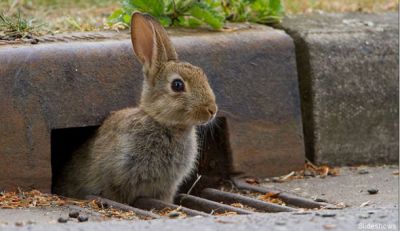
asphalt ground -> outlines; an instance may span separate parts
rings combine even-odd
[[[279,189],[308,198],[324,200],[330,203],[345,206],[341,209],[327,209],[315,211],[309,211],[259,214],[253,215],[243,215],[220,217],[210,217],[206,218],[200,217],[181,219],[135,220],[128,220],[105,219],[84,210],[80,212],[90,217],[88,222],[80,222],[75,219],[69,219],[67,223],[58,223],[58,217],[68,217],[68,213],[75,208],[64,207],[21,209],[0,209],[0,230],[94,230],[98,231],[105,230],[172,230],[176,231],[185,230],[198,231],[215,230],[327,230],[399,230],[399,185],[398,166],[366,167],[351,168],[347,167],[339,168],[339,176],[315,177],[292,180],[283,183],[269,182],[262,183],[264,187]],[[378,189],[376,194],[369,194],[370,189]]]

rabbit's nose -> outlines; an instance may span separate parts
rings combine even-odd
[[[210,105],[208,108],[208,112],[210,115],[211,116],[215,116],[215,115],[217,111],[217,106],[214,104]]]

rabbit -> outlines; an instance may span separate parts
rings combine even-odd
[[[177,54],[164,28],[149,15],[134,11],[131,22],[131,39],[134,53],[143,67],[144,78],[140,102],[137,108],[127,108],[111,113],[88,141],[72,154],[72,159],[65,166],[55,184],[54,192],[68,197],[83,198],[88,195],[95,195],[131,205],[139,197],[149,197],[172,203],[179,186],[194,168],[197,160],[198,150],[196,134],[196,126],[210,123],[215,117],[218,109],[215,96],[202,69],[186,62],[179,61]]]

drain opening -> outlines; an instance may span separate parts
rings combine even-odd
[[[159,218],[166,215],[161,213],[164,209],[177,210],[189,216],[198,216],[247,214],[271,212],[287,212],[296,211],[302,208],[310,209],[319,208],[327,205],[323,203],[318,203],[308,199],[302,198],[282,192],[277,192],[272,190],[249,184],[238,177],[231,178],[230,171],[231,162],[228,138],[228,132],[226,119],[222,117],[217,117],[213,126],[199,127],[198,132],[200,153],[197,170],[180,188],[173,205],[159,200],[146,198],[140,198],[132,205],[126,205],[104,198],[96,196],[88,195],[87,199],[94,199],[106,207],[112,207],[127,211],[132,211],[140,217],[152,219]],[[60,129],[54,129],[51,133],[51,148],[52,180],[53,186],[65,163],[69,161],[73,152],[94,134],[98,126],[84,127]],[[266,194],[271,193],[275,194],[278,198],[286,203],[283,205],[270,203],[251,196],[251,193]],[[235,190],[227,191],[223,190],[222,186],[222,182],[229,182]],[[189,196],[188,191],[191,191]]]
[[[198,195],[203,188],[210,187],[216,187],[219,183],[221,179],[227,179],[229,176],[230,161],[228,151],[229,146],[227,142],[226,136],[227,126],[225,117],[217,117],[212,125],[201,126],[197,128],[197,132],[199,143],[199,158],[198,165],[196,169],[180,188],[178,191],[181,193],[187,193],[197,179],[198,174],[202,176],[200,181],[197,182],[194,189],[192,189],[192,193]],[[62,170],[65,164],[72,159],[72,153],[88,140],[96,131],[99,126],[90,126],[86,127],[81,127],[54,129],[51,132],[51,155],[52,177],[52,192],[54,192],[54,185]]]
[[[52,192],[54,192],[54,185],[64,166],[71,158],[73,152],[78,149],[81,145],[93,135],[99,126],[89,126],[87,127],[66,128],[62,129],[53,129],[51,132],[51,158],[52,180]]]

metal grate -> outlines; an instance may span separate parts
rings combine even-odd
[[[87,199],[94,199],[101,203],[104,207],[112,207],[127,211],[132,211],[137,214],[140,218],[147,219],[155,219],[163,217],[153,212],[155,210],[159,211],[166,208],[174,209],[178,209],[190,217],[197,216],[210,216],[227,213],[242,214],[269,213],[284,212],[294,212],[306,209],[319,209],[329,206],[329,204],[319,202],[275,190],[267,189],[260,186],[250,184],[239,178],[232,178],[235,187],[239,190],[246,190],[251,192],[264,194],[269,193],[273,193],[278,198],[286,203],[286,205],[281,205],[268,202],[237,193],[228,192],[213,188],[206,188],[202,189],[199,195],[178,194],[174,204],[167,203],[159,200],[147,198],[140,198],[131,206],[123,204],[107,199],[95,196],[88,196]],[[231,205],[235,203],[241,203],[245,208],[238,208]]]

